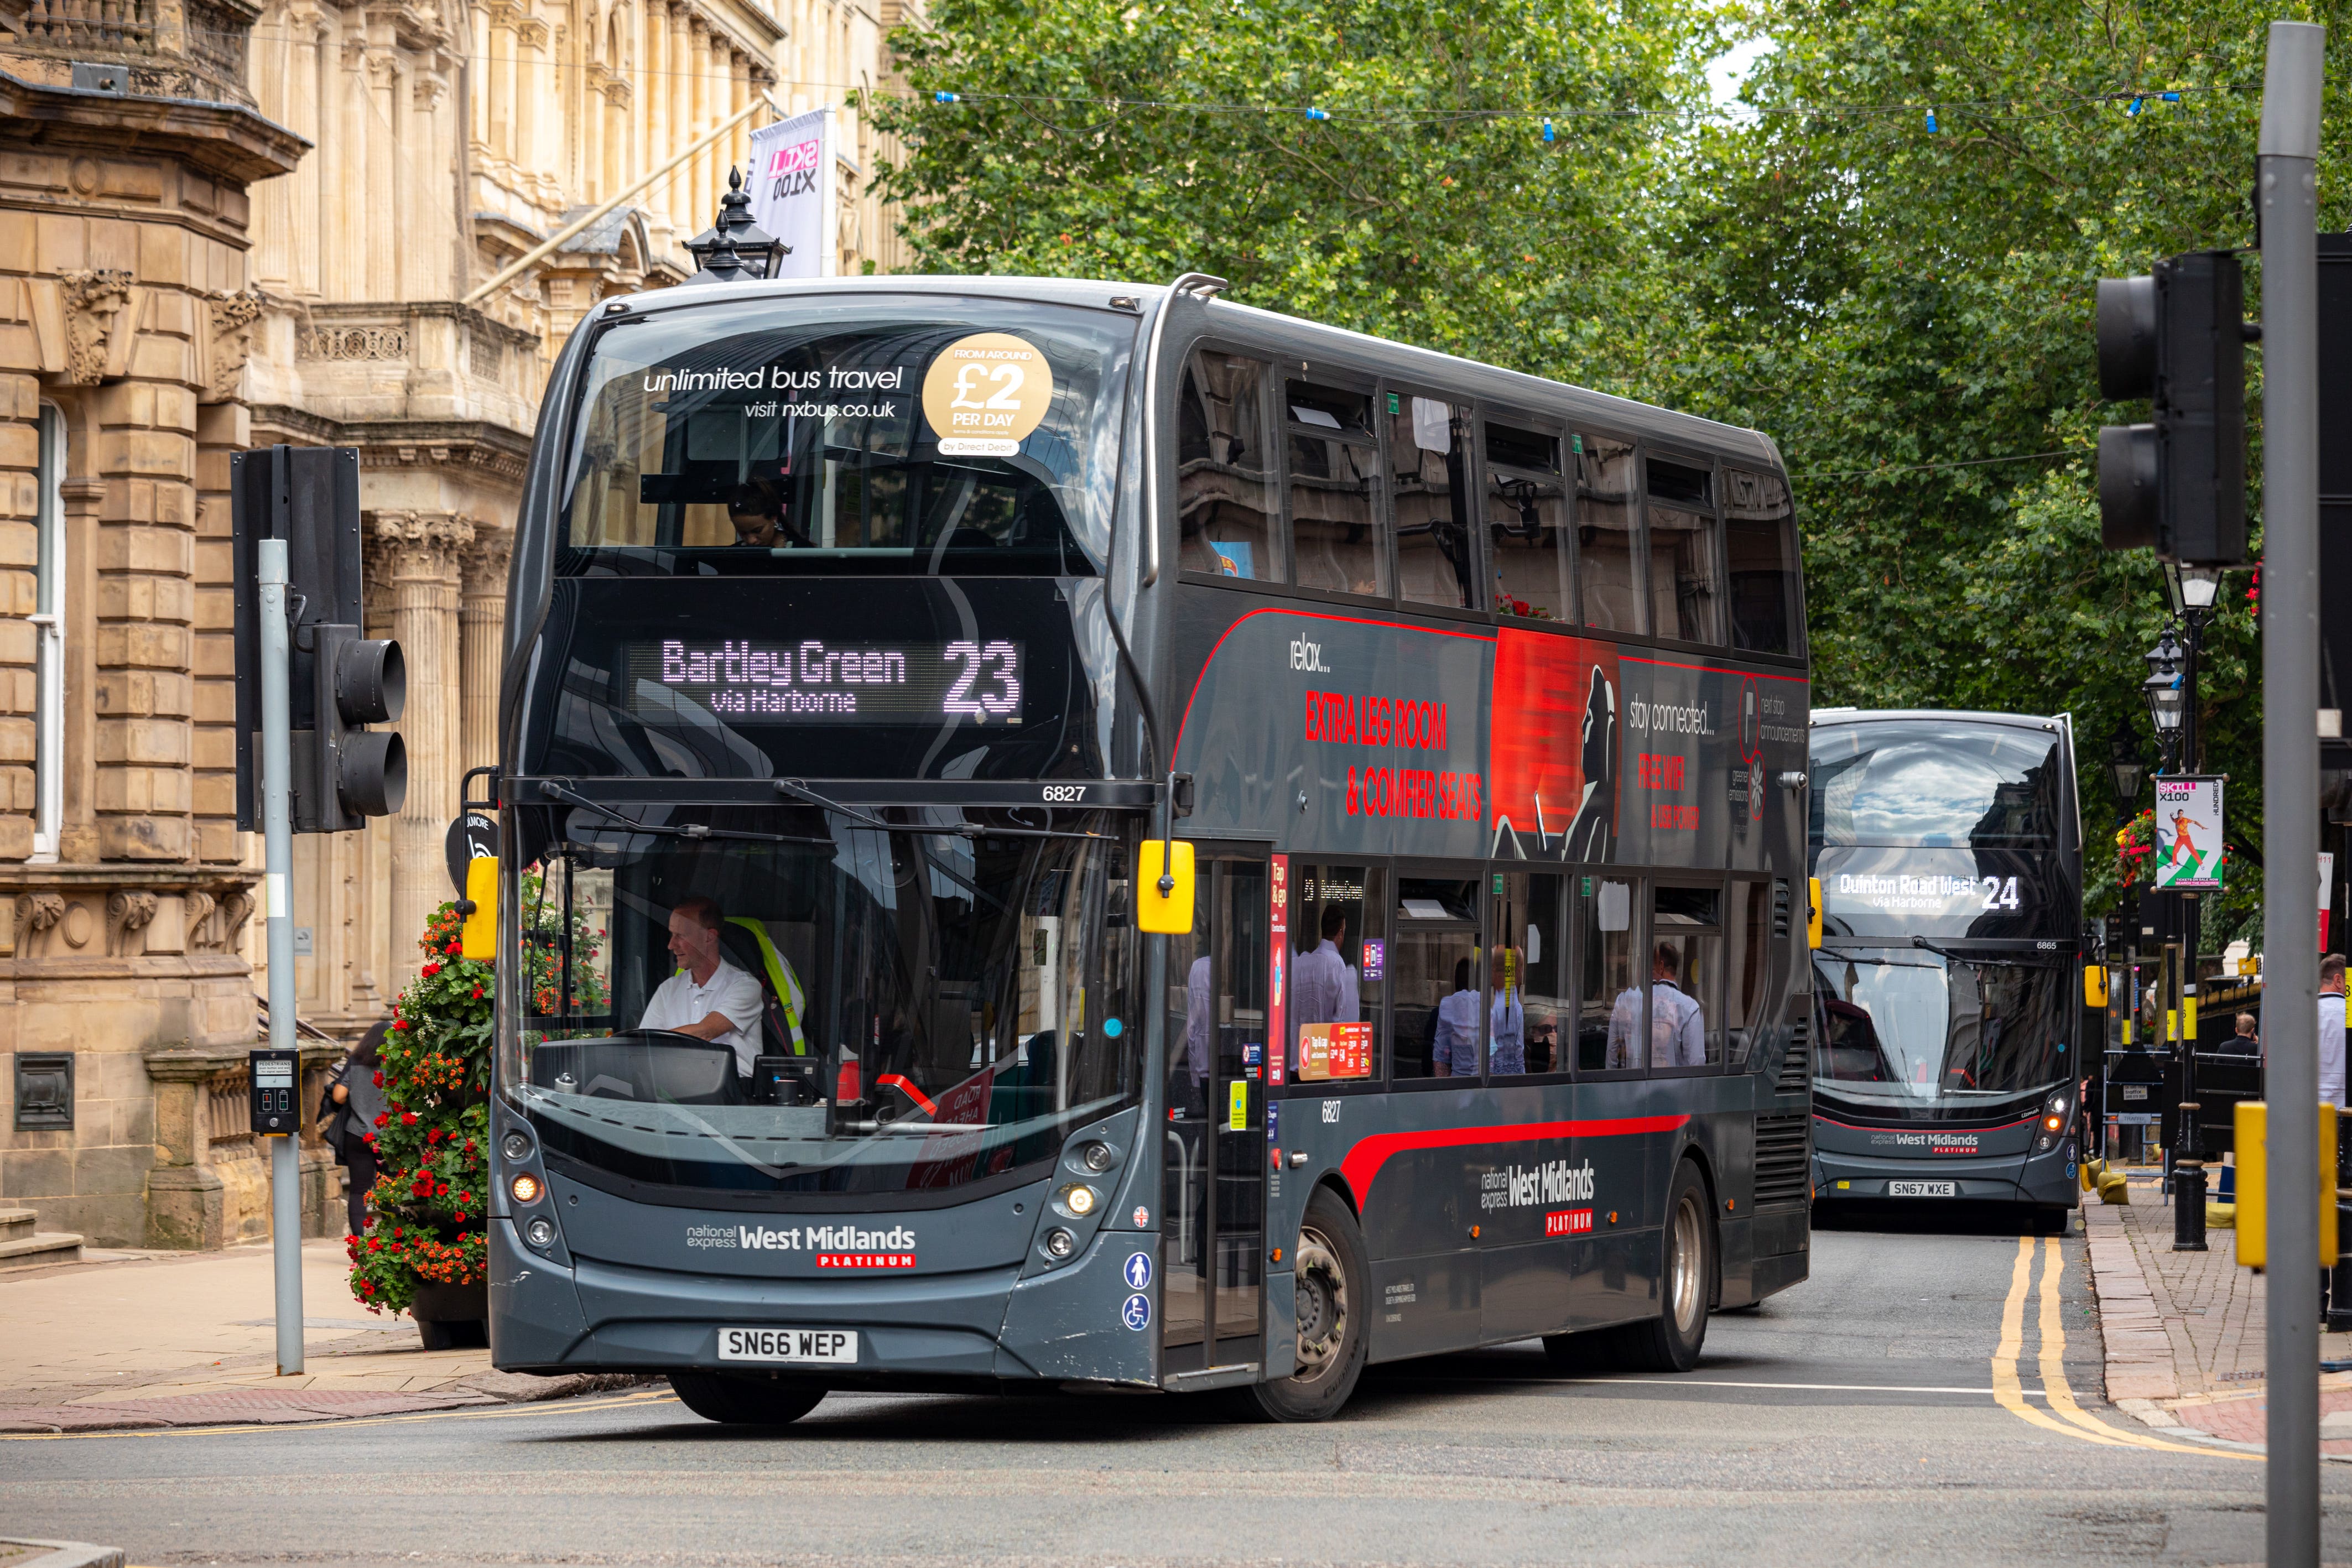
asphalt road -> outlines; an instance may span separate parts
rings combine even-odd
[[[1717,1318],[1701,1367],[1685,1377],[1553,1375],[1536,1343],[1372,1370],[1343,1420],[1308,1428],[1234,1424],[1212,1398],[835,1396],[793,1427],[746,1433],[703,1423],[661,1390],[555,1405],[272,1430],[0,1441],[0,1531],[120,1544],[136,1563],[813,1563],[876,1568],[962,1564],[1705,1563],[2240,1563],[2262,1557],[2263,1467],[2242,1458],[2171,1448],[2101,1402],[2079,1235],[2060,1244],[2002,1234],[1843,1229],[1817,1233],[1814,1279],[1753,1312]],[[2352,1560],[2352,1475],[2329,1466],[2329,1560]]]

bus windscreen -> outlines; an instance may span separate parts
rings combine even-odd
[[[1818,1090],[1880,1114],[1938,1116],[1987,1113],[2066,1078],[2071,967],[2056,964],[1952,959],[1927,951],[1832,947],[1815,953],[1815,1077]]]
[[[1894,719],[1817,728],[1811,742],[1811,842],[1819,849],[1861,846],[2057,851],[2073,784],[2065,775],[2058,739],[2048,731],[1990,723],[1957,727],[1942,721]]]
[[[575,413],[555,569],[567,576],[1097,575],[1107,554],[1133,319],[1107,312],[1016,300],[914,297],[771,298],[602,319]]]

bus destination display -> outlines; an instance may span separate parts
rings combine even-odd
[[[797,722],[902,725],[960,719],[972,723],[1013,726],[1021,723],[1024,645],[1003,639],[936,643],[721,640],[714,643],[668,639],[623,644],[622,661],[633,708],[643,715],[665,715],[689,705],[726,717]]]

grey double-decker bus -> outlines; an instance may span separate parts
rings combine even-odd
[[[978,277],[697,285],[601,304],[565,348],[549,386],[513,555],[498,796],[502,833],[490,1327],[500,1367],[665,1373],[689,1407],[718,1421],[790,1421],[835,1389],[1222,1388],[1278,1420],[1333,1415],[1367,1364],[1538,1336],[1562,1364],[1693,1365],[1712,1310],[1748,1305],[1805,1277],[1809,1247],[1803,828],[1808,674],[1795,523],[1778,452],[1763,435],[1232,304],[1192,275],[1172,286]]]
[[[1813,981],[1816,1183],[1823,1205],[1959,1199],[2019,1206],[2031,1225],[2062,1233],[2079,1201],[2074,1122],[2080,1083],[2104,1042],[2082,1042],[2082,852],[2071,722],[2067,718],[1967,712],[1821,709],[1812,714],[1810,840],[1824,926]]]

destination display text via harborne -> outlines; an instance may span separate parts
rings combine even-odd
[[[668,638],[626,643],[621,650],[631,706],[642,715],[689,706],[736,720],[832,724],[910,725],[958,720],[987,726],[1018,726],[1022,719],[1024,657],[1021,642],[983,638],[942,642]]]

